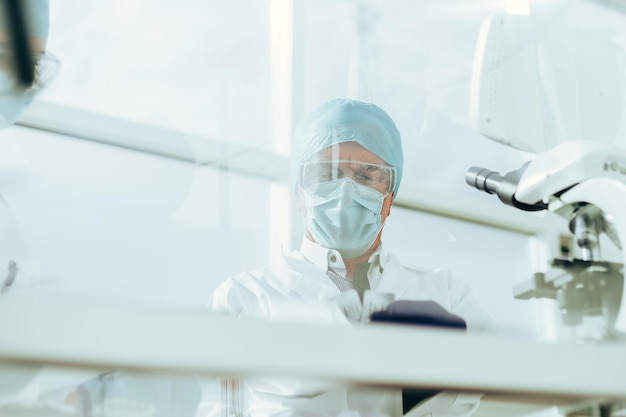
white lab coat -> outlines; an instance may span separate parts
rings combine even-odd
[[[316,256],[305,257],[301,250],[284,257],[284,262],[278,266],[244,272],[226,280],[213,293],[208,304],[209,309],[245,317],[252,317],[270,320],[288,320],[315,321],[351,325],[345,315],[327,301],[339,299],[343,294],[328,277],[320,251],[328,251],[328,257],[339,254],[335,251],[324,249],[314,243]],[[276,380],[247,380],[247,410],[252,416],[287,415],[328,416],[396,416],[403,415],[400,390],[386,389],[331,387],[310,381]],[[491,320],[475,305],[468,286],[453,279],[447,270],[422,270],[403,266],[393,255],[380,248],[370,260],[374,268],[379,268],[377,279],[372,279],[370,270],[371,291],[393,295],[394,300],[433,300],[449,311],[465,319],[469,332],[482,331],[491,328]],[[442,392],[416,405],[407,415],[418,417],[458,417],[471,415],[478,408],[480,396],[446,392]],[[302,246],[310,252],[312,243],[305,240]],[[319,306],[314,316],[310,314],[309,306]],[[295,303],[304,306],[298,314]],[[318,259],[317,265],[308,259]]]

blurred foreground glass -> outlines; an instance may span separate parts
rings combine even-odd
[[[51,84],[61,67],[61,62],[55,55],[47,51],[43,52],[32,52],[32,61],[35,66],[34,81],[30,86],[23,90],[23,93],[28,94],[33,96],[41,93]],[[15,71],[11,70],[15,67],[14,58],[14,53],[10,45],[4,42],[0,42],[0,94],[11,92],[16,92],[21,90]]]

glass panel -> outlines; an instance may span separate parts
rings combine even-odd
[[[48,101],[121,118],[235,143],[271,147],[270,126],[270,58],[268,1],[248,1],[212,2],[203,0],[163,1],[135,1],[115,0],[104,3],[97,0],[81,1],[78,5],[71,0],[52,1],[51,30],[48,47],[61,59],[63,66],[58,78],[44,96]]]
[[[347,96],[376,103],[390,114],[402,134],[405,159],[403,183],[399,197],[410,201],[417,198],[421,189],[453,194],[468,201],[488,199],[465,184],[465,170],[474,165],[507,172],[518,168],[529,156],[490,141],[476,132],[470,124],[470,84],[476,43],[483,19],[504,7],[504,2],[458,2],[454,6],[435,1],[413,2],[400,0],[389,2],[366,1],[356,2],[300,2],[297,6],[298,30],[294,41],[306,45],[305,52],[296,56],[296,71],[300,74],[303,92],[301,97],[304,114],[326,99],[338,96]]]
[[[192,374],[184,375],[153,372],[141,372],[101,370],[85,370],[47,366],[22,366],[5,363],[0,365],[0,414],[15,416],[39,416],[110,417],[173,416],[188,417],[235,415],[230,411],[235,405],[228,401],[227,390],[221,387],[226,378],[216,377],[202,377]]]
[[[403,134],[407,159],[406,189],[413,190],[423,187],[458,194],[464,198],[484,201],[485,197],[465,186],[464,171],[474,164],[505,172],[516,169],[532,156],[495,143],[478,134],[471,120],[472,82],[479,34],[484,21],[494,13],[506,12],[531,16],[539,31],[574,31],[623,46],[625,19],[619,8],[610,8],[600,2],[554,0],[523,2],[490,0],[444,4],[435,0],[416,2],[408,0],[380,1],[304,1],[300,2],[238,1],[227,3],[185,0],[174,5],[166,1],[82,1],[79,7],[69,0],[54,1],[49,46],[64,62],[59,78],[45,94],[43,100],[234,143],[275,150],[294,121],[326,99],[344,96],[375,102],[392,114]],[[617,104],[611,120],[621,116]],[[574,118],[573,125],[592,116]],[[597,65],[601,68],[619,68],[611,65]],[[455,149],[453,156],[445,149]]]
[[[428,415],[434,411],[481,417],[502,416],[589,416],[620,416],[626,406],[623,401],[592,398],[584,394],[572,395],[573,389],[567,390],[567,395],[549,395],[539,393],[532,387],[525,387],[530,393],[520,395],[519,384],[512,383],[517,389],[509,389],[513,394],[501,396],[498,389],[483,395],[470,392],[460,392],[391,383],[373,385],[338,382],[332,379],[283,378],[272,375],[258,375],[254,377],[237,377],[233,375],[204,375],[192,371],[173,373],[148,370],[142,371],[76,368],[45,364],[32,366],[2,361],[0,365],[0,415],[15,417],[188,417],[265,416],[342,416],[346,415],[392,417],[404,415],[408,410],[417,415]],[[581,386],[579,377],[575,377],[576,386]],[[289,382],[288,388],[279,384]],[[494,370],[486,370],[486,374],[492,374]]]
[[[81,292],[177,304],[201,304],[219,281],[239,271],[268,264],[282,242],[276,232],[288,216],[277,216],[277,207],[287,207],[288,189],[257,178],[104,146],[23,131],[19,134],[33,172],[31,181],[5,191],[25,230],[40,247],[42,290],[53,292],[71,289]],[[279,22],[268,17],[271,1],[225,4],[190,0],[174,5],[167,2],[83,1],[79,7],[65,0],[54,3],[49,47],[63,60],[63,70],[43,100],[169,129],[188,132],[229,144],[246,144],[254,157],[256,149],[268,149],[275,126],[271,103],[280,98],[269,71],[274,58],[269,35]],[[351,96],[379,104],[392,115],[404,136],[405,170],[399,197],[411,201],[422,189],[438,191],[447,196],[484,201],[487,197],[467,187],[463,174],[470,165],[479,164],[504,171],[517,168],[523,159],[519,152],[484,139],[469,127],[469,86],[475,45],[481,23],[488,14],[504,7],[501,2],[479,2],[454,9],[435,1],[419,2],[395,1],[391,3],[339,1],[294,3],[293,63],[294,79],[281,80],[293,94],[293,119],[330,97]],[[511,250],[493,272],[511,263],[528,265],[529,249],[512,237]],[[457,249],[444,245],[436,252],[443,262]],[[471,242],[484,229],[469,227],[467,241]],[[511,235],[494,235],[494,241],[507,241]],[[299,244],[302,229],[297,229],[292,240]],[[493,282],[477,292],[491,294]],[[285,196],[276,202],[274,186]],[[444,27],[455,27],[454,32],[440,30]],[[424,11],[416,16],[406,10]],[[413,249],[403,243],[400,251]]]
[[[32,270],[40,278],[24,282],[27,269],[24,264],[14,286],[36,287],[44,294],[79,294],[178,305],[203,305],[214,287],[225,278],[242,270],[265,264],[270,256],[270,249],[279,248],[281,236],[275,233],[273,223],[274,185],[268,181],[213,168],[29,129],[16,127],[0,132],[2,195],[13,213],[24,244],[32,258]],[[254,201],[254,216],[250,216],[250,201]]]
[[[278,152],[277,143],[296,120],[328,98],[347,96],[376,103],[389,112],[404,136],[405,170],[399,198],[411,202],[425,190],[468,205],[489,198],[465,185],[464,173],[472,164],[504,172],[518,168],[531,155],[491,142],[478,133],[470,120],[471,77],[478,33],[485,17],[514,5],[528,6],[545,27],[575,27],[624,44],[624,15],[597,2],[575,1],[457,1],[453,2],[398,0],[388,2],[336,0],[283,2],[282,20],[272,13],[280,2],[264,1],[207,2],[203,0],[161,1],[80,1],[54,1],[49,47],[64,63],[59,77],[41,99],[52,103],[199,136],[219,143],[245,145],[244,155],[254,159],[258,150]],[[0,180],[4,199],[13,212],[21,234],[12,248],[29,248],[14,287],[17,292],[66,295],[83,299],[98,298],[202,307],[217,284],[237,272],[268,264],[292,230],[287,209],[291,196],[287,186],[229,170],[231,160],[226,159],[222,170],[23,128],[0,131]],[[535,338],[547,319],[535,311],[536,303],[512,300],[511,286],[532,276],[529,236],[409,211],[394,207],[385,232],[385,245],[404,261],[420,266],[450,268],[454,276],[470,284],[479,303],[491,314],[501,332],[509,336]],[[222,413],[221,402],[209,399],[203,413]],[[285,51],[276,49],[276,29],[286,30]],[[11,263],[2,258],[1,269],[10,279]],[[120,402],[114,388],[110,406],[121,407],[128,403]],[[233,391],[226,397],[237,404],[242,399]],[[63,131],[63,119],[48,129]],[[292,240],[300,243],[302,228],[297,229]],[[10,222],[1,224],[13,234],[16,226]],[[95,402],[108,405],[106,395]],[[151,408],[130,410],[147,414]],[[220,155],[210,155],[206,160],[215,161]]]
[[[470,285],[476,301],[491,317],[501,334],[517,338],[538,338],[543,333],[543,326],[549,325],[550,317],[537,315],[538,310],[535,301],[513,299],[513,286],[531,278],[534,271],[529,261],[532,257],[531,251],[530,236],[400,208],[392,206],[392,213],[386,222],[384,234],[384,245],[408,265],[419,269],[442,268],[450,269],[454,278],[461,280]]]

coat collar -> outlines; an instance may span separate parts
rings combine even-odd
[[[317,243],[312,241],[305,236],[302,241],[301,245],[300,252],[306,259],[323,271],[327,271],[331,265],[329,264],[334,263],[333,267],[339,267],[346,268],[341,254],[336,250],[323,247]],[[386,252],[383,251],[382,243],[380,243],[368,260],[369,263],[378,266],[382,269],[388,260],[388,256]]]
[[[333,293],[338,294],[339,291],[326,274],[332,262],[334,267],[345,267],[340,253],[336,250],[325,248],[318,244],[304,237],[299,251],[295,251],[290,255],[285,257],[286,262],[291,265],[292,268],[301,273],[300,279],[294,282],[294,289],[310,289],[314,282],[319,286],[330,286]],[[385,268],[389,265],[392,258],[383,248],[381,243],[369,258],[370,268],[368,275],[370,281],[370,285],[373,290],[377,290],[382,278]],[[392,273],[388,275],[396,275]]]

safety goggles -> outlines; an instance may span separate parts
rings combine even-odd
[[[300,171],[300,183],[303,188],[310,190],[321,184],[348,177],[357,183],[371,188],[386,196],[391,193],[394,187],[395,177],[395,169],[391,166],[375,164],[357,161],[339,160],[320,160],[302,163]]]
[[[5,43],[0,42],[0,71],[3,75],[0,79],[0,93],[13,91],[22,90],[26,93],[34,96],[40,94],[51,82],[55,77],[61,67],[61,63],[58,58],[49,52],[41,52],[33,53],[32,58],[34,65],[34,80],[32,84],[25,89],[21,88],[15,75],[13,70],[14,66],[14,56],[10,46]]]

